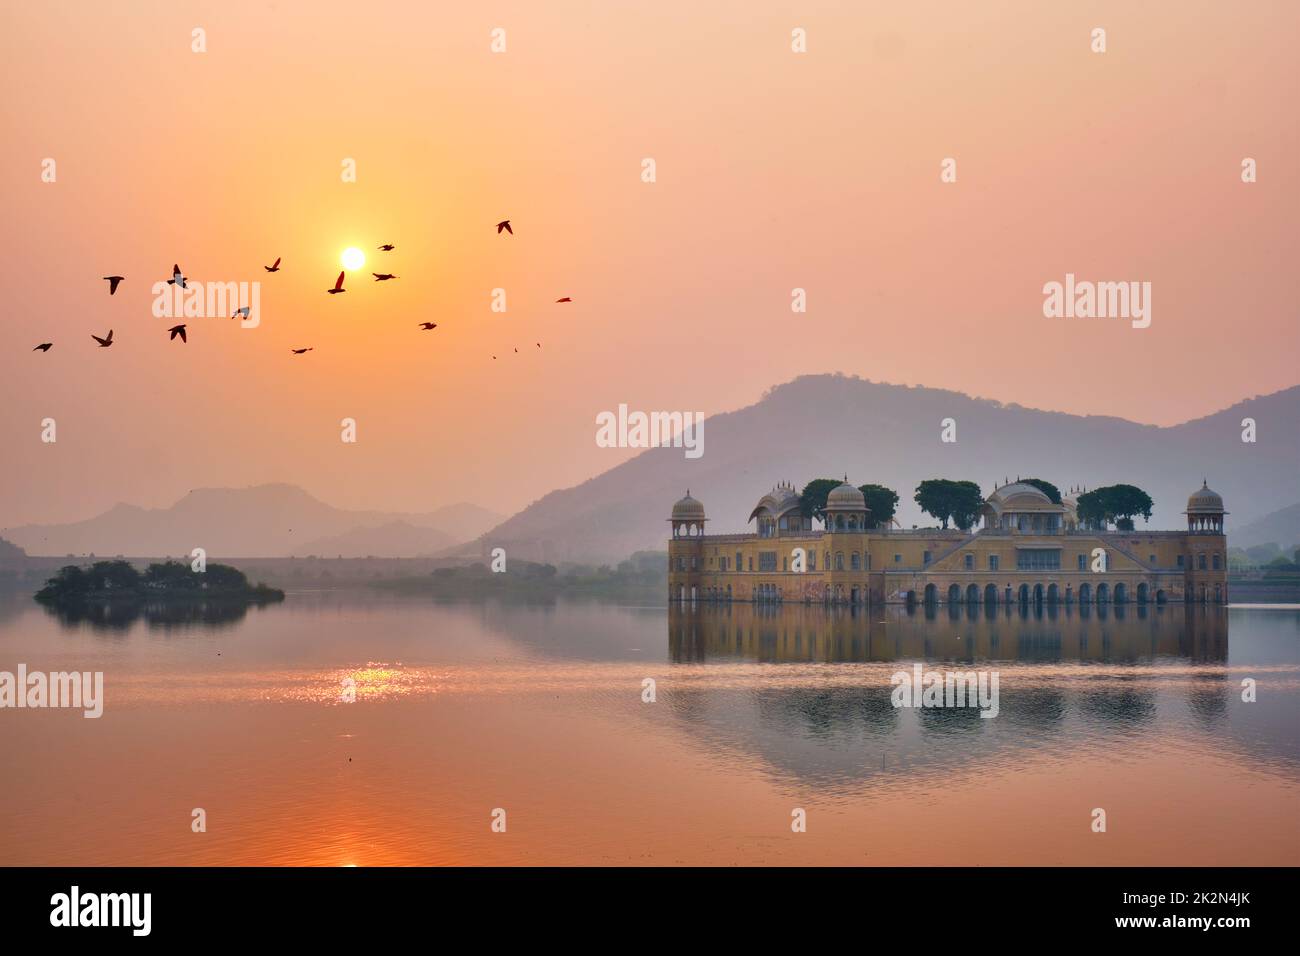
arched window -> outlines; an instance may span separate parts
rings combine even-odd
[[[861,563],[860,554],[854,551],[851,555],[851,569],[855,571],[861,570]]]
[[[844,556],[842,552],[837,552],[835,556],[835,568],[838,572],[844,570]]]
[[[1198,570],[1205,570],[1207,564],[1206,559],[1206,555],[1202,553],[1198,555]]]
[[[1212,566],[1213,570],[1220,570],[1220,555],[1216,553],[1212,555]]]

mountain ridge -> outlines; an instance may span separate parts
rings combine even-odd
[[[327,544],[331,556],[363,557],[375,552],[364,548],[386,548],[384,536],[374,534],[376,528],[390,527],[402,543],[395,556],[407,556],[417,538],[422,542],[422,555],[471,539],[501,519],[502,515],[469,503],[446,505],[427,513],[414,513],[340,509],[321,501],[297,485],[279,482],[236,488],[196,487],[166,508],[149,508],[121,502],[90,518],[62,524],[34,524],[5,529],[3,535],[31,555],[94,554],[164,555],[189,553],[194,547],[203,547],[211,557],[272,557],[314,553]],[[424,534],[415,537],[405,529],[416,529]]]
[[[705,504],[712,532],[743,532],[753,503],[781,479],[799,486],[812,478],[848,475],[852,483],[876,482],[899,492],[898,520],[905,526],[931,524],[911,500],[914,488],[923,478],[944,477],[977,481],[985,495],[1005,479],[1041,476],[1065,488],[1127,482],[1146,488],[1157,504],[1149,528],[1181,528],[1186,497],[1205,480],[1223,494],[1239,525],[1294,500],[1295,477],[1300,470],[1300,441],[1290,423],[1300,420],[1300,385],[1239,401],[1217,412],[1174,425],[1145,424],[1110,415],[1074,415],[970,396],[954,390],[880,383],[840,374],[801,376],[767,390],[756,403],[705,419],[703,457],[686,461],[680,448],[651,448],[575,486],[552,491],[490,531],[479,541],[452,550],[467,555],[498,546],[532,560],[615,560],[640,549],[665,547],[668,512],[687,488]],[[1241,441],[1241,417],[1256,418],[1259,438],[1253,445]],[[956,443],[940,441],[944,419],[956,420]]]

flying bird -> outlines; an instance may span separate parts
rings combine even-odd
[[[377,248],[382,251],[392,251],[395,249],[395,245],[391,244],[384,244]]]
[[[312,346],[307,348],[295,349],[291,349],[292,354],[303,354],[313,350]]]
[[[329,294],[335,294],[347,291],[343,287],[345,272],[341,271],[336,281],[334,288],[327,290]]]
[[[106,338],[101,338],[92,334],[92,338],[98,343],[100,347],[110,347],[113,343],[113,331],[111,328]]]
[[[513,235],[513,231],[511,225],[510,220],[505,220],[498,223],[496,226],[497,233],[500,234],[503,229],[507,232]]]
[[[384,274],[372,273],[376,281],[384,281],[392,279],[398,278],[398,276],[391,274]]]
[[[231,317],[232,319],[242,317],[245,319],[249,318],[251,310],[251,306],[244,306],[237,309]]]
[[[540,343],[536,343],[536,345],[540,350],[541,346]]]
[[[180,324],[169,329],[169,341],[175,339],[178,334],[184,344],[187,342],[186,329],[186,324]]]
[[[419,323],[419,327],[425,330],[431,330],[436,328],[438,324],[431,322],[423,322]]]
[[[124,280],[124,277],[120,276],[104,276],[103,279],[110,282],[110,295],[115,294],[117,288],[120,282]]]
[[[185,276],[182,273],[178,264],[174,264],[172,279],[168,279],[168,284],[178,284],[183,289],[187,288]]]
[[[556,300],[556,303],[571,303],[572,301],[571,297],[566,296]]]
[[[34,347],[33,351],[39,350],[43,352],[47,352],[51,348],[53,343],[42,343]]]
[[[269,273],[273,273],[279,271],[281,257],[277,257],[277,258],[272,266],[264,266],[265,271]]]

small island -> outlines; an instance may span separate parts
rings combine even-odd
[[[194,571],[190,565],[175,561],[151,563],[142,574],[128,560],[96,561],[88,567],[69,565],[62,567],[34,596],[36,601],[56,608],[95,602],[133,603],[217,601],[260,605],[284,600],[284,592],[261,583],[252,586],[243,572],[231,566],[211,563],[202,571]]]

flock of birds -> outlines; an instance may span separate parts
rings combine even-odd
[[[182,343],[187,343],[186,324],[182,323],[167,329],[169,342],[179,337]],[[187,288],[186,279],[178,264],[174,264],[172,278],[167,280],[168,285],[178,285],[183,289]],[[341,270],[333,287],[325,291],[331,295],[347,292],[344,286],[346,270]],[[92,339],[102,348],[112,347],[114,333],[111,328],[104,337],[91,334]],[[101,277],[109,283],[109,294],[114,295],[125,277],[118,275]],[[496,224],[496,231],[499,236],[503,231],[513,236],[511,221],[507,219]],[[389,281],[400,277],[391,273],[372,273],[376,282]],[[231,318],[249,318],[250,307],[244,306],[235,311]],[[263,267],[268,274],[280,271],[281,257],[277,257],[272,265]],[[437,323],[426,321],[418,323],[420,330],[429,331],[438,328]],[[52,341],[35,345],[33,351],[48,352],[53,346]],[[314,350],[314,347],[291,348],[292,355],[301,355]],[[390,242],[378,246],[379,251],[392,252],[397,247]],[[556,303],[572,303],[571,297],[566,296],[556,299]],[[542,348],[539,341],[536,346]],[[513,350],[518,353],[517,347]]]

